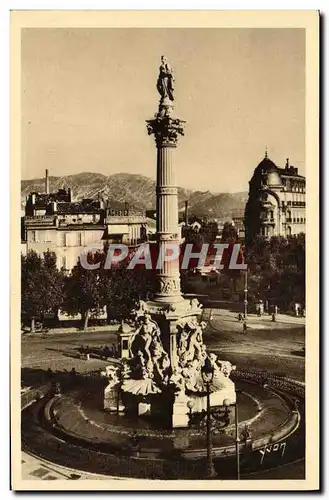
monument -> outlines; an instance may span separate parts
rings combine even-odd
[[[206,324],[199,319],[202,309],[197,299],[187,300],[182,296],[180,282],[180,268],[178,251],[181,242],[178,221],[178,189],[176,184],[174,159],[179,137],[184,135],[185,121],[174,115],[174,80],[173,71],[166,58],[162,55],[157,84],[157,89],[160,95],[158,110],[153,119],[147,120],[147,133],[154,136],[157,153],[157,172],[156,195],[158,260],[157,273],[157,291],[154,300],[146,302],[141,301],[138,310],[132,312],[136,321],[128,342],[128,357],[122,360],[122,369],[117,384],[120,384],[120,405],[124,406],[128,412],[133,412],[138,415],[148,412],[169,427],[187,427],[189,418],[188,402],[193,400],[193,413],[206,409],[206,387],[203,381],[201,369],[207,357],[215,370],[210,389],[210,405],[215,406],[222,405],[225,398],[235,403],[235,387],[229,377],[232,366],[228,361],[218,361],[215,354],[208,355],[203,339],[203,334]],[[174,254],[174,258],[169,259],[163,257]],[[111,395],[114,389],[111,379]]]

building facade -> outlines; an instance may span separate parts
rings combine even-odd
[[[278,167],[273,161],[269,159],[266,153],[264,158],[256,168],[252,177],[249,183],[249,195],[245,210],[245,222],[246,240],[250,241],[257,236],[262,236],[267,238],[280,235],[286,237],[305,232],[306,216],[306,181],[304,176],[298,174],[298,169],[290,165],[288,158],[284,168]]]
[[[89,247],[97,247],[106,243],[122,243],[128,246],[136,246],[147,239],[147,220],[143,212],[134,210],[127,207],[123,210],[115,210],[105,206],[104,202],[100,200],[87,199],[77,202],[72,201],[72,190],[61,189],[55,193],[31,193],[27,198],[21,229],[22,237],[22,251],[25,253],[32,250],[40,254],[49,250],[55,252],[57,257],[57,266],[69,271],[76,265],[79,257]]]

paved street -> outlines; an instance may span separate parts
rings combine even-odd
[[[91,479],[95,480],[106,479],[114,479],[120,481],[127,479],[113,476],[104,476],[97,474],[92,474],[85,472],[78,471],[47,462],[47,461],[33,456],[22,451],[21,463],[22,465],[22,480],[82,480]]]

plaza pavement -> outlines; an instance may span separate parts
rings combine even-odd
[[[108,476],[84,472],[66,468],[39,458],[33,456],[22,451],[21,461],[22,480],[88,480],[92,479],[95,480],[114,479],[120,481],[128,479],[122,477]]]

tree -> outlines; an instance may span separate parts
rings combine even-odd
[[[278,305],[283,310],[288,308],[292,302],[305,303],[305,235],[300,234],[288,238],[280,237],[273,237],[269,240],[262,237],[255,237],[253,241],[248,243],[246,250],[246,260],[248,267],[248,285],[249,297],[253,297],[258,299],[267,300],[271,303]]]
[[[221,243],[225,243],[236,242],[238,238],[237,229],[236,231],[235,225],[231,222],[226,221],[224,224],[222,232]]]
[[[151,299],[155,293],[155,271],[147,269],[143,266],[137,266],[132,269],[128,269],[128,261],[124,261],[118,265],[108,270],[103,269],[101,273],[102,276],[103,288],[105,292],[105,301],[112,316],[123,318],[128,318],[137,305],[140,300],[144,300]]]
[[[60,305],[62,300],[63,278],[63,273],[56,268],[56,257],[55,253],[48,251],[44,253],[42,257],[33,251],[29,251],[26,256],[21,255],[21,309],[22,317],[30,322],[31,332],[35,332],[35,323],[36,319],[43,320],[45,314],[51,311],[57,310]]]
[[[91,312],[96,314],[100,313],[106,303],[105,295],[104,284],[100,276],[100,267],[95,269],[85,268],[82,264],[79,257],[77,264],[72,270],[70,275],[65,278],[64,287],[64,293],[63,308],[68,314],[73,315],[80,313],[82,318],[82,325],[85,331],[88,327],[88,323]],[[87,258],[88,263],[92,265],[101,264],[103,257],[102,253],[89,253]]]
[[[110,268],[106,268],[106,257],[107,247],[105,246],[104,251],[88,255],[87,259],[89,264],[100,264],[96,269],[86,269],[79,260],[77,264],[72,270],[71,275],[65,279],[64,294],[64,310],[70,314],[75,314],[80,313],[82,317],[82,322],[84,330],[88,328],[88,320],[93,312],[96,316],[105,306],[113,317],[127,318],[136,306],[139,300],[144,300],[153,296],[154,292],[154,271],[146,269],[142,266],[137,266],[132,269],[127,268],[130,261],[134,254],[132,250],[129,255],[124,261],[114,264]]]

